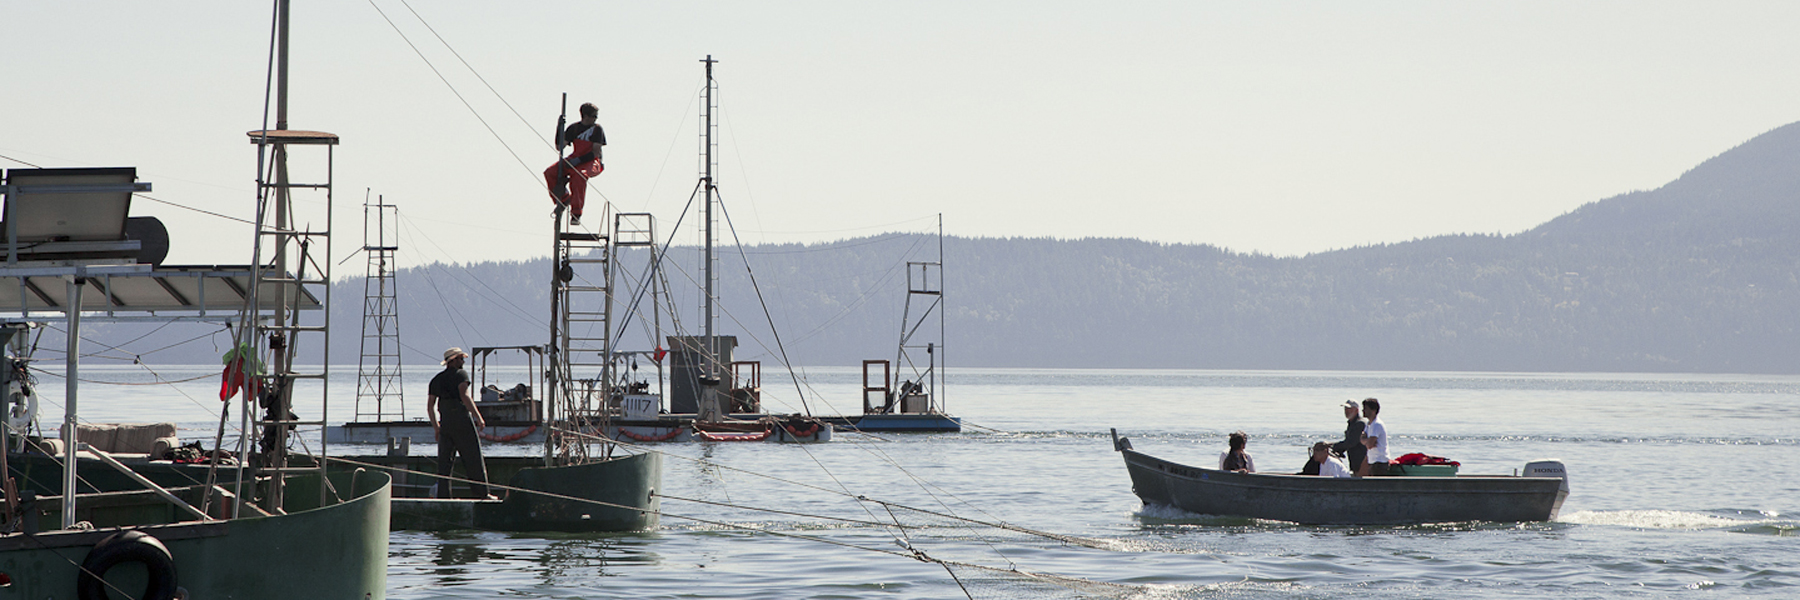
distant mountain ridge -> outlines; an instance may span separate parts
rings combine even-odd
[[[1660,188],[1597,200],[1525,232],[1508,236],[1459,234],[1290,257],[1239,253],[1208,245],[1164,244],[1130,239],[948,238],[945,247],[949,361],[954,366],[1800,373],[1800,279],[1800,122],[1777,128],[1710,159]],[[888,234],[821,244],[774,244],[744,248],[791,357],[801,365],[854,365],[864,358],[892,357],[898,332],[904,261],[934,257],[935,243],[918,234]],[[433,362],[442,347],[544,343],[549,262],[537,261],[424,266],[400,272],[402,328],[410,362]],[[745,335],[743,356],[773,362],[772,338],[735,250],[723,260],[721,305],[732,307],[723,332]],[[334,362],[354,364],[363,282],[355,277],[334,287]],[[692,248],[673,250],[671,280],[679,288],[698,264]],[[675,301],[692,324],[697,300],[690,294]],[[143,330],[110,324],[121,342]],[[216,355],[199,348],[191,354],[208,362]]]

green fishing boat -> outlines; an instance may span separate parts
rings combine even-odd
[[[269,599],[384,598],[392,477],[375,469],[327,473],[324,446],[299,461],[289,452],[324,426],[324,420],[302,420],[291,411],[297,393],[318,393],[321,407],[328,396],[329,273],[333,134],[289,129],[286,98],[288,1],[278,0],[270,86],[278,89],[273,125],[249,133],[258,153],[255,237],[251,263],[241,266],[165,267],[169,234],[155,218],[128,216],[133,195],[152,190],[131,168],[14,169],[0,173],[4,196],[4,264],[0,264],[0,345],[9,348],[0,364],[0,399],[5,411],[0,487],[0,589],[20,598]],[[123,428],[83,424],[79,419],[83,320],[143,323],[208,322],[231,324],[234,334],[221,401],[237,396],[237,427],[227,427],[234,403],[223,402],[208,458],[219,464],[151,468],[160,447],[169,443],[160,425]],[[37,426],[37,387],[25,362],[25,331],[51,323],[65,334],[63,417],[54,438],[26,427]],[[324,148],[323,172],[301,184],[289,180],[288,152]],[[227,429],[236,429],[234,460],[225,461]],[[133,464],[160,475],[188,478],[158,482],[133,469]],[[296,193],[314,195],[317,202],[293,203]]]
[[[333,493],[321,504],[318,475],[290,475],[284,514],[201,521],[154,492],[136,491],[79,495],[75,500],[75,522],[91,524],[92,528],[32,532],[27,529],[0,536],[0,575],[9,594],[22,598],[89,598],[83,587],[117,592],[117,596],[152,598],[218,598],[315,600],[319,598],[383,598],[385,593],[390,479],[385,473],[372,471],[331,477]],[[61,521],[61,496],[38,497],[21,507],[20,523]],[[200,504],[205,488],[193,487],[167,490],[194,505]],[[85,577],[84,568],[105,578]]]

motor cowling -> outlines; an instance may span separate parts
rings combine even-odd
[[[1556,459],[1544,459],[1530,462],[1525,465],[1522,476],[1531,477],[1556,477],[1562,479],[1561,490],[1566,493],[1570,491],[1568,476],[1564,463]]]

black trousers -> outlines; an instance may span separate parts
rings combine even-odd
[[[472,495],[476,498],[485,498],[488,494],[486,471],[480,447],[478,433],[469,417],[465,416],[441,419],[437,442],[438,450],[438,469],[440,477],[438,496],[442,498],[452,498],[450,476],[452,471],[454,455],[461,454],[466,478],[475,482],[470,484]]]

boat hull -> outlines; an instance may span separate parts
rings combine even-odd
[[[1124,449],[1123,456],[1136,494],[1146,504],[1165,505],[1200,514],[1254,518],[1312,524],[1405,524],[1479,521],[1509,522],[1554,520],[1567,494],[1561,478],[1498,476],[1329,478],[1309,476],[1236,473],[1188,466]]]
[[[352,457],[332,468],[351,468],[362,462],[392,469],[396,479],[392,523],[393,530],[450,530],[473,529],[515,532],[622,532],[654,529],[659,523],[662,454],[649,452],[582,464],[545,467],[542,457],[488,457],[485,461],[490,480],[515,489],[494,491],[505,496],[505,500],[432,499],[432,487],[437,481],[434,457]]]
[[[704,441],[692,433],[695,415],[664,415],[656,419],[641,420],[613,419],[607,427],[585,428],[584,433],[605,437],[623,442],[681,442]],[[354,422],[326,427],[326,437],[331,444],[389,444],[391,440],[410,438],[409,443],[431,444],[435,434],[429,424],[423,421],[395,421],[391,422]],[[546,430],[535,423],[517,422],[491,423],[481,432],[485,442],[527,445],[543,445]],[[833,432],[830,427],[822,427],[805,435],[795,435],[784,428],[776,431],[762,441],[797,443],[829,442]],[[732,419],[752,421],[766,416],[757,414],[733,414]],[[827,417],[825,425],[835,423]],[[925,429],[902,429],[906,431],[921,431]]]
[[[159,523],[127,526],[110,519],[121,515],[174,514],[165,501],[146,492],[117,493],[90,503],[87,497],[78,500],[78,518],[96,524],[96,531],[58,531],[0,536],[0,570],[12,579],[8,592],[20,598],[75,598],[79,566],[96,543],[122,529],[135,529],[154,536],[165,545],[173,558],[176,582],[192,598],[258,599],[383,598],[385,594],[390,489],[388,476],[374,471],[332,477],[336,490],[352,492],[348,501],[317,507],[317,477],[309,487],[304,476],[290,477],[289,514],[211,522],[173,522],[172,517]],[[133,566],[108,572],[107,582],[134,595],[145,587],[145,569]],[[39,520],[43,523],[60,522],[56,497],[39,498]],[[95,505],[93,510],[79,508],[83,503]]]
[[[478,529],[519,532],[547,531],[570,532],[635,531],[653,529],[659,524],[660,499],[651,492],[661,486],[662,456],[657,453],[641,453],[588,464],[546,467],[541,457],[486,457],[484,462],[491,482],[555,495],[494,491],[507,497],[502,501],[483,502],[471,499],[433,499],[433,488],[438,482],[435,456],[367,456],[333,457],[331,473],[348,473],[359,468],[387,471],[392,475],[392,530],[445,530]],[[44,495],[54,494],[61,485],[62,466],[55,458],[32,453],[10,455],[10,466],[20,488]],[[176,487],[203,484],[207,479],[208,465],[132,461],[133,470],[161,486]],[[78,473],[83,493],[137,490],[142,487],[96,459],[78,459]],[[221,467],[216,477],[229,489],[234,471]],[[458,494],[467,495],[463,484],[455,484]]]

